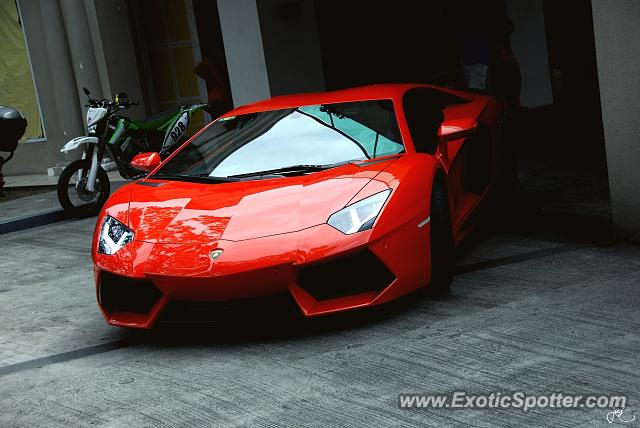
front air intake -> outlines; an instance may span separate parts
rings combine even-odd
[[[322,301],[372,291],[380,292],[390,284],[396,278],[391,271],[369,250],[359,252],[322,263],[302,267],[299,272],[298,279],[299,286],[317,300]]]
[[[102,271],[100,275],[99,290],[99,302],[106,311],[111,313],[116,311],[123,312],[129,312],[139,314],[147,314],[162,296],[161,292],[156,288],[152,281],[145,279],[140,279],[125,277]]]

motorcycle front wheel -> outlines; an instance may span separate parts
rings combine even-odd
[[[57,188],[58,198],[62,206],[67,213],[77,216],[89,216],[97,214],[106,201],[110,193],[110,185],[108,176],[102,167],[98,167],[98,171],[93,191],[88,191],[86,185],[91,163],[90,159],[85,159],[72,162],[63,170],[58,181]]]

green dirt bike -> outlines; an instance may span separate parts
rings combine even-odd
[[[143,176],[147,173],[136,169],[129,165],[133,157],[141,152],[158,152],[163,160],[187,139],[186,133],[192,115],[199,110],[208,111],[208,104],[199,104],[187,105],[149,117],[142,121],[134,121],[118,113],[138,103],[129,102],[126,93],[119,93],[113,101],[105,99],[99,100],[91,98],[89,89],[83,88],[88,100],[86,120],[88,135],[72,139],[63,146],[60,152],[67,152],[79,148],[83,149],[82,158],[71,163],[62,171],[57,184],[58,199],[65,211],[75,215],[92,215],[98,212],[110,194],[110,185],[108,176],[101,164],[107,152],[116,165],[121,176],[126,179],[135,179]]]

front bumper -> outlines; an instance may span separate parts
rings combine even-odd
[[[219,241],[214,243],[176,244],[133,241],[113,255],[94,254],[94,260],[98,302],[107,321],[113,325],[138,328],[152,328],[170,302],[226,302],[289,293],[305,316],[313,316],[382,303],[412,291],[427,283],[430,276],[429,255],[429,228],[416,228],[417,219],[379,236],[375,236],[375,230],[346,235],[327,225],[319,225],[296,232],[241,241]],[[223,249],[222,255],[214,261],[208,256],[212,249]]]

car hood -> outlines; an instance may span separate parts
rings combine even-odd
[[[357,193],[380,172],[394,160],[374,161],[358,165],[350,164],[303,176],[216,184],[176,181],[146,180],[131,187],[129,210],[129,223],[138,241],[169,243],[208,243],[220,240],[238,241],[292,232],[325,223],[331,214],[346,206]]]

